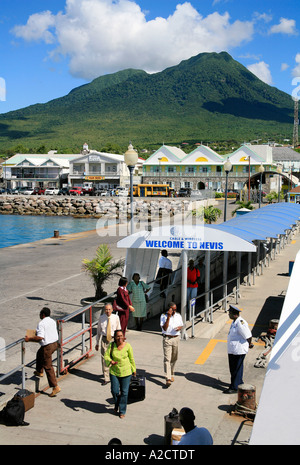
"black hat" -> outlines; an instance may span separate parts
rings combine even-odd
[[[230,304],[229,307],[229,311],[231,311],[233,313],[240,313],[241,311],[239,308]]]

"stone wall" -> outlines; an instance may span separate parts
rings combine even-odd
[[[0,214],[27,215],[64,216],[73,216],[101,218],[104,215],[108,215],[112,218],[120,216],[128,216],[130,212],[129,199],[125,198],[110,197],[102,199],[98,197],[68,197],[32,196],[2,195],[0,198]],[[154,217],[163,216],[169,214],[172,216],[200,205],[197,205],[189,199],[179,198],[175,199],[171,198],[165,199],[141,199],[134,199],[134,211],[141,216],[150,214]],[[208,203],[214,204],[213,199]]]

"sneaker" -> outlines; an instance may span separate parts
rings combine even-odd
[[[169,380],[166,380],[166,387],[172,386],[171,385],[171,380],[167,379]]]
[[[48,395],[50,396],[48,397],[53,397],[61,391],[61,388],[59,386],[55,386],[57,387],[54,387],[52,393]]]

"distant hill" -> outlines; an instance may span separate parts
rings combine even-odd
[[[21,144],[28,147],[35,147],[43,144],[50,149],[61,147],[81,148],[84,142],[96,149],[108,143],[114,143],[127,147],[129,140],[137,147],[166,143],[178,143],[182,141],[211,141],[234,140],[242,142],[252,139],[274,138],[281,134],[283,138],[291,138],[293,133],[293,101],[289,95],[263,82],[225,52],[219,53],[203,53],[182,62],[159,73],[149,74],[143,71],[130,69],[97,78],[90,83],[74,89],[67,95],[44,104],[38,104],[0,115],[0,150]]]

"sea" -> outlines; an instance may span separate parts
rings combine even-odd
[[[53,216],[49,217],[45,216],[0,215],[0,248],[8,247],[16,245],[28,243],[52,237],[54,236],[54,230],[58,230],[60,236],[63,235],[81,232],[96,229],[96,226],[98,219],[92,218],[77,218],[65,216]]]

